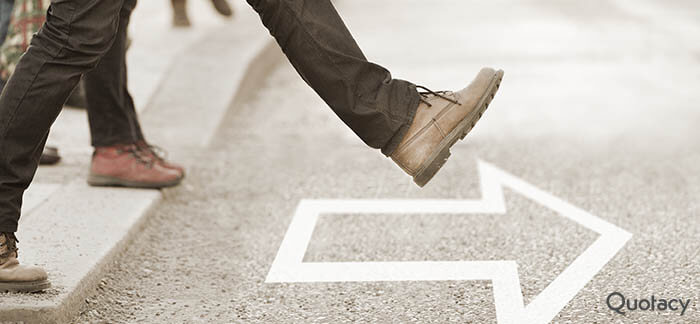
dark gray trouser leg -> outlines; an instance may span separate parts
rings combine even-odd
[[[63,104],[80,79],[81,75],[96,66],[101,56],[109,50],[116,34],[119,21],[119,16],[124,0],[54,0],[47,12],[47,21],[32,40],[29,48],[18,64],[15,71],[8,81],[0,97],[0,232],[15,232],[19,218],[23,192],[32,181],[50,127],[59,113]]]
[[[127,30],[131,13],[136,5],[136,0],[125,0],[121,10],[118,30],[114,41],[111,47],[104,55],[94,69],[86,73],[83,78],[87,102],[87,109],[92,139],[92,145],[96,147],[133,143],[144,139],[132,98],[128,92],[127,85],[126,53],[127,49]]]
[[[368,62],[361,50],[346,27],[330,0],[248,0],[249,4],[259,13],[263,23],[275,38],[291,63],[301,76],[351,129],[368,145],[374,148],[381,148],[383,153],[388,157],[398,145],[413,119],[420,99],[414,85],[406,81],[394,79],[386,69],[376,64]]]

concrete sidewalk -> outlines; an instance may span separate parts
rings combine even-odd
[[[171,24],[171,9],[168,1],[142,1],[134,13],[131,25],[132,47],[129,52],[130,87],[145,131],[150,141],[171,151],[170,158],[188,164],[196,159],[199,151],[206,146],[230,103],[245,93],[248,85],[262,78],[277,54],[257,16],[249,10],[240,10],[232,21],[227,21],[217,16],[207,2],[193,2],[189,5],[194,27],[187,29],[172,29]],[[0,294],[0,321],[20,321],[28,323],[45,323],[68,322],[75,316],[78,308],[115,259],[128,244],[132,236],[142,229],[149,212],[162,197],[161,191],[111,188],[90,188],[85,182],[92,151],[85,111],[65,108],[52,129],[49,144],[59,147],[64,160],[55,167],[41,167],[34,182],[26,194],[19,232],[21,262],[39,264],[48,271],[53,287],[44,293],[26,295]]]

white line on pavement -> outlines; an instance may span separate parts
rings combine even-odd
[[[462,280],[492,280],[498,323],[549,323],[573,298],[617,253],[631,237],[631,233],[535,187],[487,162],[479,161],[479,171],[481,182],[482,200],[403,200],[399,199],[385,200],[301,200],[266,279],[266,283],[303,282],[431,281]],[[524,305],[516,262],[511,260],[493,261],[422,262],[302,262],[319,216],[323,214],[357,213],[426,214],[506,214],[506,207],[503,192],[504,186],[599,234],[598,238],[528,305]]]

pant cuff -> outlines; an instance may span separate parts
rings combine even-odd
[[[116,145],[133,144],[138,143],[136,142],[144,141],[144,137],[140,137],[134,138],[130,136],[129,137],[125,137],[121,138],[120,137],[108,139],[102,139],[98,141],[93,141],[92,144],[93,147],[107,147]]]
[[[381,148],[381,152],[388,157],[396,150],[406,134],[408,130],[412,124],[416,114],[417,109],[420,103],[420,95],[414,86],[410,86],[415,94],[416,95],[412,96],[408,104],[408,108],[407,113],[404,120],[402,124],[387,143]]]
[[[0,226],[0,233],[15,233],[17,230],[17,226]]]

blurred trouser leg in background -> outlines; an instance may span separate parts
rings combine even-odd
[[[14,0],[0,0],[0,45],[2,45],[6,39],[9,27],[10,19],[11,19],[12,13],[14,6]]]
[[[376,64],[368,62],[339,15],[329,0],[300,1],[272,0],[248,0],[249,4],[259,13],[263,23],[275,38],[291,63],[301,76],[351,129],[370,147],[380,148],[385,155],[390,155],[400,142],[411,124],[420,100],[420,97],[414,85],[406,81],[393,79],[388,70]]]
[[[10,23],[14,7],[14,0],[0,0],[0,47],[4,43],[7,37],[10,25]],[[5,81],[0,77],[0,93],[5,86]]]
[[[171,0],[172,7],[173,11],[173,26],[178,27],[189,27],[191,23],[188,16],[187,5],[187,0]],[[233,9],[230,5],[227,0],[211,0],[214,7],[217,12],[223,16],[228,17],[233,17]]]
[[[3,19],[7,18],[0,28],[6,28],[6,34],[0,42],[0,84],[0,89],[4,88],[6,81],[9,77],[30,43],[32,35],[37,32],[45,20],[46,10],[51,2],[47,0],[0,0],[0,15],[3,15]],[[50,165],[58,163],[61,159],[57,147],[53,147],[46,145],[40,159],[40,165]],[[75,99],[80,97],[75,94],[79,91],[74,91],[67,101],[67,105],[79,106]],[[80,84],[77,89],[81,88]]]
[[[131,13],[136,4],[136,0],[125,0],[120,13],[118,30],[111,48],[106,52],[94,69],[86,73],[83,78],[87,103],[87,110],[93,146],[109,146],[117,144],[135,143],[144,139],[137,117],[132,98],[127,88],[126,50],[128,25]]]

